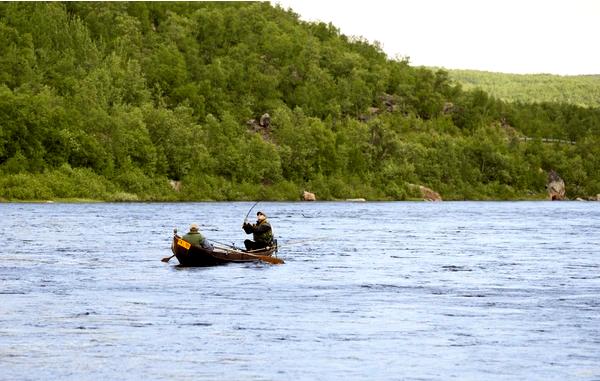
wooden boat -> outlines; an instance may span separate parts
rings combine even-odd
[[[181,266],[212,266],[225,264],[235,262],[254,262],[261,261],[276,264],[281,264],[285,261],[272,255],[277,252],[277,246],[268,247],[264,249],[247,251],[232,247],[221,247],[217,246],[212,250],[188,243],[175,233],[171,247],[173,254],[178,260]]]

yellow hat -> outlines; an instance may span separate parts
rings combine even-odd
[[[194,223],[195,224],[191,224],[190,229],[190,231],[197,231],[199,230],[199,226],[198,225]]]

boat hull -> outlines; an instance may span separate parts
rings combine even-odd
[[[206,249],[195,245],[191,245],[187,242],[182,240],[180,236],[174,235],[173,242],[171,248],[173,253],[179,262],[181,266],[192,267],[199,267],[223,265],[230,263],[237,263],[262,261],[261,257],[267,256],[270,257],[277,251],[277,247],[269,247],[263,250],[253,251],[249,253],[239,249],[233,248],[226,248],[216,247],[212,250]]]

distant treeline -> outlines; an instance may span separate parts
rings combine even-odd
[[[499,99],[510,102],[537,103],[543,102],[564,103],[587,107],[600,108],[600,75],[587,75],[565,76],[546,74],[509,74],[470,70],[449,70],[450,77],[460,83],[466,91],[478,88]]]
[[[445,199],[502,199],[545,198],[546,171],[555,170],[566,180],[568,197],[600,194],[600,109],[563,102],[506,102],[479,89],[469,90],[454,82],[447,71],[413,67],[407,60],[389,60],[379,47],[359,38],[345,36],[332,24],[302,22],[294,12],[259,2],[1,2],[0,13],[0,200],[78,199],[119,200],[296,200],[304,189],[315,192],[319,199],[359,198],[393,200],[419,198],[417,183],[434,189]],[[541,139],[557,139],[556,143],[546,143]]]

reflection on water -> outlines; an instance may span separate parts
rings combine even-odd
[[[174,257],[168,265],[159,260],[168,254],[173,227],[183,232],[192,221],[200,224],[206,236],[216,241],[243,246],[242,220],[252,203],[122,204],[0,204],[0,373],[5,380],[124,379],[206,380],[223,379],[280,380],[380,379],[600,380],[600,226],[600,203],[497,202],[422,203],[261,203],[278,237],[285,265],[238,264],[209,268],[179,268]]]

